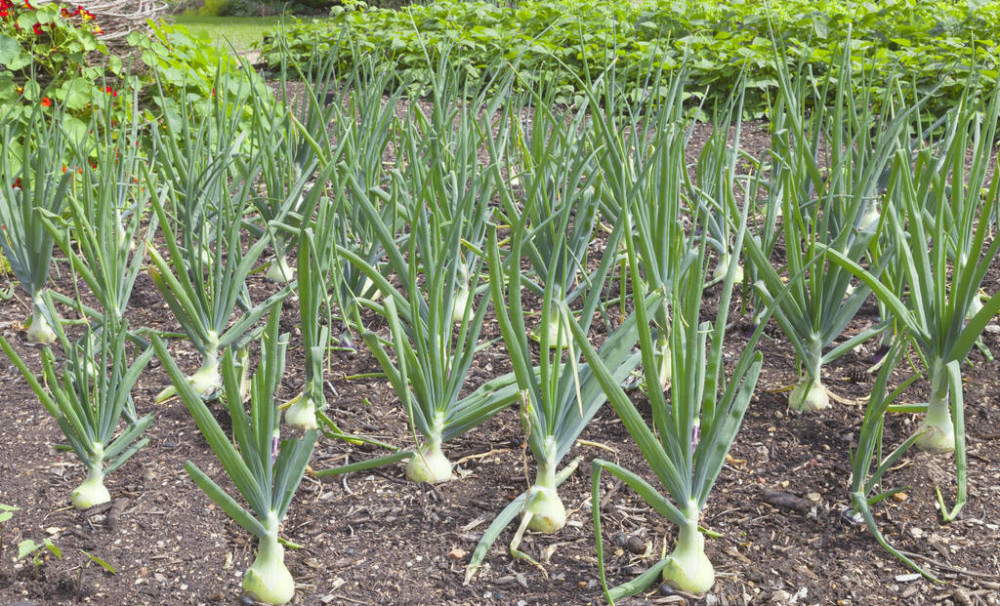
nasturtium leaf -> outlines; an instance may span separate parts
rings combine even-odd
[[[0,34],[0,66],[13,71],[19,70],[30,64],[31,60],[30,54],[26,53],[22,48],[20,42],[14,38]]]
[[[92,100],[92,96],[94,88],[92,82],[82,78],[74,78],[63,83],[58,90],[57,97],[63,100],[67,108],[71,110],[80,110],[87,106]]]
[[[19,15],[16,23],[22,30],[31,31],[33,30],[34,26],[37,22],[36,16],[34,12],[23,12]]]
[[[63,119],[63,130],[68,140],[75,141],[85,141],[89,133],[89,129],[86,123],[68,114],[64,114]]]

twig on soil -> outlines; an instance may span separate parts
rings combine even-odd
[[[624,484],[624,482],[620,480],[616,480],[614,484],[610,487],[604,496],[600,501],[599,506],[602,509],[607,508],[606,507],[610,501],[621,488]]]
[[[470,455],[461,458],[454,463],[457,466],[471,460],[476,460],[490,457],[494,455],[502,454],[510,452],[510,449],[493,449],[488,452]]]
[[[613,447],[600,443],[591,441],[583,440],[577,440],[577,445],[588,446],[593,447],[605,450],[609,452],[617,454],[618,450]]]
[[[998,575],[968,570],[950,565],[936,560],[921,554],[900,550],[900,553],[912,559],[919,559],[947,571],[972,578],[987,579],[999,579]]]
[[[779,509],[791,510],[804,515],[809,513],[813,507],[813,503],[805,499],[793,495],[770,489],[765,488],[762,492],[764,502]]]

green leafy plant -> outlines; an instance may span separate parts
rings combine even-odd
[[[57,366],[55,356],[48,347],[42,350],[44,386],[6,340],[0,336],[0,347],[20,371],[50,415],[56,420],[74,453],[87,468],[87,479],[72,492],[71,499],[74,506],[81,510],[109,501],[110,496],[103,479],[118,468],[149,441],[141,436],[153,421],[152,413],[138,419],[130,391],[153,354],[151,348],[140,354],[129,364],[126,343],[127,325],[111,312],[107,312],[99,327],[90,327],[78,343],[70,343],[57,325],[66,361],[61,369]],[[123,417],[127,422],[126,428],[119,433],[118,427]]]
[[[0,503],[0,561],[2,561],[4,548],[3,533],[3,525],[13,517],[15,511],[20,511],[19,507],[4,504]]]
[[[60,213],[69,189],[71,175],[60,170],[58,151],[63,143],[62,132],[57,123],[46,125],[39,111],[34,111],[27,128],[15,122],[5,122],[0,129],[4,152],[0,158],[0,247],[20,285],[31,301],[31,318],[27,325],[29,341],[52,344],[57,337],[51,326],[54,316],[46,318],[43,296],[48,279],[54,242],[52,235],[45,229],[42,212]],[[37,130],[46,143],[38,146],[33,136],[27,135]]]
[[[117,127],[102,128],[115,123],[115,106],[110,101],[90,121],[91,130],[99,135],[70,142],[77,167],[65,202],[66,212],[56,214],[46,212],[41,216],[49,233],[68,260],[74,273],[83,280],[102,308],[96,311],[78,301],[53,292],[54,297],[63,303],[77,308],[93,320],[100,321],[104,313],[111,313],[118,323],[123,320],[132,291],[145,262],[147,245],[158,226],[157,216],[149,214],[149,195],[140,179],[143,157],[139,147],[140,129],[137,112],[132,114],[131,120],[118,123]],[[132,105],[137,104],[136,94],[133,90]]]
[[[557,100],[566,104],[586,95],[585,83],[577,77],[588,70],[598,74],[614,64],[623,85],[615,91],[620,98],[669,96],[669,91],[648,84],[650,69],[668,74],[685,68],[690,104],[722,105],[743,79],[746,83],[745,115],[758,118],[766,114],[778,85],[777,69],[803,65],[805,77],[818,83],[839,81],[846,76],[830,63],[849,43],[854,73],[871,73],[876,102],[897,78],[914,84],[908,103],[930,93],[924,109],[940,115],[958,100],[971,76],[977,91],[989,91],[997,80],[996,54],[1000,9],[995,2],[958,3],[947,0],[853,4],[832,1],[788,0],[776,4],[765,0],[713,3],[615,0],[599,3],[548,0],[501,5],[484,1],[441,0],[400,10],[384,10],[361,3],[345,3],[332,9],[330,19],[303,20],[288,24],[261,47],[263,58],[275,67],[287,51],[300,58],[318,54],[331,55],[346,66],[368,52],[384,53],[402,84],[429,84],[438,57],[451,52],[454,62],[472,81],[488,72],[496,56],[518,65],[520,82],[527,91],[542,83],[558,89]],[[777,43],[789,51],[780,57],[773,52]]]
[[[664,580],[675,588],[696,593],[706,592],[714,585],[714,570],[704,551],[704,540],[697,523],[749,404],[761,366],[761,354],[752,350],[760,331],[751,340],[728,379],[723,371],[722,356],[727,322],[736,269],[733,263],[725,276],[715,322],[709,323],[700,320],[701,302],[707,275],[704,231],[697,246],[697,258],[679,275],[674,276],[671,309],[670,345],[672,370],[669,401],[663,392],[650,386],[651,427],[626,395],[618,381],[589,342],[585,330],[574,321],[569,324],[576,341],[622,421],[671,498],[667,499],[640,476],[610,461],[594,459],[592,475],[592,502],[600,579],[607,599],[613,603],[615,599],[641,591],[662,572]],[[605,471],[621,479],[653,508],[680,528],[673,553],[635,580],[609,591],[605,575],[601,523],[600,479]],[[643,368],[647,386],[661,385],[651,320],[645,305],[636,304],[636,314]],[[626,244],[634,300],[646,301],[646,281],[641,277],[636,242],[627,237]],[[740,254],[745,233],[745,213],[736,233],[734,254]],[[689,244],[683,237],[673,242],[675,256],[683,256]],[[626,231],[631,233],[631,211],[624,207]],[[724,190],[731,196],[734,188]]]
[[[53,555],[60,560],[62,559],[62,551],[51,539],[45,538],[40,544],[31,539],[25,539],[18,544],[18,551],[17,560],[21,560],[30,556],[32,564],[37,572],[40,567],[45,563],[45,553],[47,552]]]
[[[208,408],[169,355],[160,337],[153,337],[153,346],[204,437],[218,457],[226,473],[249,507],[242,506],[194,463],[187,461],[184,468],[199,487],[229,516],[259,540],[255,561],[244,573],[243,589],[253,599],[272,604],[285,604],[294,598],[294,581],[284,562],[284,549],[277,534],[302,478],[316,442],[317,432],[313,429],[296,438],[279,438],[280,413],[274,395],[284,371],[288,334],[279,334],[279,313],[271,312],[262,338],[261,358],[252,379],[249,416],[245,411],[240,386],[242,370],[236,365],[232,351],[228,349],[223,357],[224,401],[233,425],[232,442]]]
[[[360,301],[382,313],[390,325],[391,340],[386,341],[367,329],[362,336],[388,377],[422,443],[412,452],[397,453],[362,465],[383,464],[409,457],[407,476],[417,482],[441,482],[452,478],[452,465],[442,450],[443,443],[472,429],[514,401],[518,392],[511,374],[490,381],[463,398],[459,398],[479,344],[479,335],[490,300],[478,296],[487,288],[480,281],[488,205],[495,191],[495,171],[478,163],[476,154],[488,125],[481,125],[465,99],[471,91],[458,87],[449,67],[444,63],[435,85],[434,102],[428,114],[412,103],[414,128],[409,129],[401,145],[407,157],[406,172],[392,171],[390,191],[365,191],[353,175],[348,177],[354,202],[359,205],[386,255],[389,267],[398,275],[403,288],[395,288],[377,268],[346,247],[337,247],[338,256],[365,274],[386,299],[381,305],[369,299]],[[395,207],[408,222],[411,232],[400,237],[390,231],[384,216],[372,198]],[[486,116],[495,112],[498,100],[485,101],[490,89],[485,86],[475,92],[477,101],[472,107],[487,106]],[[334,474],[358,468],[353,466],[327,471]]]
[[[837,264],[824,261],[827,250],[835,250],[855,262],[860,262],[880,236],[879,195],[885,187],[892,155],[899,147],[919,105],[915,105],[889,118],[880,119],[871,112],[870,88],[855,97],[846,79],[836,82],[833,94],[817,93],[812,96],[835,99],[830,106],[815,108],[804,122],[805,78],[779,68],[780,93],[775,106],[775,136],[772,140],[770,174],[766,188],[773,202],[768,205],[769,212],[780,212],[785,254],[782,264],[766,251],[767,233],[758,233],[748,240],[746,250],[756,281],[753,287],[768,305],[788,285],[789,294],[778,301],[774,317],[796,353],[802,372],[788,399],[789,407],[796,410],[818,410],[831,406],[828,391],[822,380],[822,367],[885,329],[882,322],[832,347],[872,291],[865,285],[853,286],[851,273]],[[849,50],[835,60],[842,73],[851,75]],[[764,223],[765,230],[777,222],[769,217]],[[883,265],[870,268],[877,274]]]
[[[122,71],[122,59],[111,54],[98,36],[103,33],[93,14],[81,6],[72,9],[60,3],[39,3],[37,7],[26,1],[0,0],[0,114],[13,121],[27,120],[38,106],[54,112],[54,105],[68,110],[62,118],[86,121],[100,98],[116,95],[117,77]],[[101,57],[107,62],[93,61],[93,54]]]
[[[259,105],[250,101],[252,95],[260,101],[271,98],[271,92],[260,75],[227,48],[212,41],[205,32],[192,33],[182,26],[150,22],[150,33],[139,31],[131,32],[127,38],[128,44],[139,51],[141,61],[151,69],[153,85],[146,88],[146,93],[156,106],[146,105],[147,118],[162,118],[161,128],[166,136],[179,136],[186,131],[186,121],[197,121],[218,111],[219,104],[236,120],[241,132],[248,133],[254,120],[268,122],[272,111],[256,111]],[[265,104],[270,110],[274,105]]]
[[[971,154],[971,166],[981,167],[992,148],[1000,99],[1000,93],[995,93],[980,115],[975,105],[961,104],[949,118],[940,144],[920,150],[915,159],[902,150],[894,155],[884,211],[896,261],[908,285],[908,293],[895,293],[870,272],[835,249],[828,250],[828,258],[861,279],[892,312],[894,319],[904,327],[922,358],[930,384],[929,401],[924,405],[893,406],[893,410],[927,413],[918,431],[917,446],[935,452],[954,452],[958,486],[956,505],[948,510],[939,494],[939,504],[944,520],[954,519],[966,502],[966,465],[961,388],[960,366],[951,362],[962,362],[988,323],[1000,309],[1000,296],[993,295],[968,319],[987,271],[1000,251],[1000,239],[987,243],[1000,195],[1000,180],[994,175],[987,190],[982,187],[986,173],[977,167],[975,182],[966,183],[966,157]],[[950,262],[949,234],[956,222],[970,239],[968,251],[978,251],[975,259],[960,255]]]
[[[238,115],[228,113],[222,101],[217,101],[213,114],[199,120],[185,146],[172,137],[156,137],[162,150],[156,175],[165,182],[162,191],[149,168],[143,170],[148,190],[162,192],[152,196],[152,206],[165,238],[166,256],[153,246],[148,245],[151,261],[148,273],[188,339],[202,356],[202,366],[190,379],[196,391],[206,397],[216,393],[222,385],[218,360],[225,349],[240,347],[251,338],[259,319],[291,292],[291,285],[258,304],[252,303],[245,281],[271,239],[266,230],[245,250],[243,246],[243,226],[254,182],[264,158],[260,150],[244,162],[238,150],[245,136],[240,131]],[[156,399],[163,400],[175,392],[168,386]],[[236,322],[229,322],[237,306],[244,312]]]

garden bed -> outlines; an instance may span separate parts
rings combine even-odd
[[[826,368],[826,383],[844,401],[823,413],[790,413],[783,390],[795,381],[793,350],[772,331],[760,344],[765,366],[745,420],[701,523],[722,536],[707,540],[707,551],[719,574],[714,590],[702,599],[659,589],[621,604],[1000,604],[1000,378],[1000,362],[988,362],[975,349],[964,368],[970,499],[959,520],[941,526],[933,489],[941,487],[948,503],[954,500],[954,470],[950,458],[911,451],[888,477],[889,485],[910,487],[874,509],[886,537],[947,583],[939,586],[914,575],[878,546],[866,529],[845,521],[850,463],[871,382],[866,353],[849,354]],[[414,485],[403,477],[402,465],[320,480],[306,475],[281,534],[303,548],[288,551],[287,563],[298,584],[295,604],[529,604],[582,604],[601,601],[590,510],[590,460],[601,456],[648,476],[646,463],[610,407],[603,407],[569,455],[582,455],[584,464],[560,489],[570,513],[568,526],[554,536],[528,534],[521,548],[542,565],[513,560],[506,550],[514,527],[503,534],[472,584],[463,586],[464,567],[482,532],[503,506],[529,486],[521,423],[515,410],[507,410],[449,445],[450,457],[460,462],[459,480],[439,485]],[[0,397],[7,415],[0,429],[0,502],[20,507],[0,534],[0,602],[10,604],[240,604],[242,572],[252,560],[254,543],[189,478],[182,465],[189,459],[225,486],[222,470],[183,404],[176,399],[154,406],[153,397],[170,380],[156,360],[134,390],[138,409],[156,412],[149,445],[108,480],[113,503],[80,513],[68,505],[68,494],[84,473],[72,455],[52,450],[62,434],[12,364],[0,362]],[[349,377],[381,370],[375,358],[362,346],[356,355],[332,354],[326,378],[330,415],[345,431],[375,437],[404,448],[413,446],[405,414],[386,379]],[[610,579],[623,582],[659,560],[676,530],[626,488],[606,476],[602,503]],[[167,308],[147,277],[141,276],[129,304],[132,325],[176,331]],[[37,346],[27,343],[18,325],[27,312],[18,298],[0,303],[0,330],[34,369],[40,366]],[[299,393],[304,361],[298,342],[296,304],[285,301],[281,328],[293,334],[280,400]],[[310,464],[316,470],[375,456],[379,451],[322,438]],[[477,384],[511,370],[501,341],[477,356],[471,374]],[[29,558],[13,562],[21,540],[47,538],[61,550],[61,561],[46,551],[36,566]],[[749,324],[734,307],[727,360],[736,360]],[[743,143],[758,158],[767,148],[766,125],[753,123]],[[886,443],[898,443],[916,428],[900,416],[887,421]],[[58,291],[74,294],[64,262],[53,273]],[[256,301],[273,292],[273,286],[254,276],[249,283]],[[874,321],[878,310],[869,302],[851,326],[856,329]],[[481,340],[500,339],[493,313],[487,316]],[[197,368],[196,359],[175,348],[173,353],[186,372]],[[984,285],[988,293],[1000,291],[1000,272],[993,268]],[[988,330],[985,345],[1000,353],[1000,334]],[[366,316],[370,328],[388,335],[384,322]],[[109,574],[83,552],[115,567]],[[226,414],[216,405],[218,421],[228,428]],[[695,138],[704,139],[708,127],[699,127]],[[921,397],[920,383],[907,396]]]

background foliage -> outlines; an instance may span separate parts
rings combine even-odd
[[[852,71],[865,76],[874,92],[901,78],[910,97],[934,91],[928,106],[931,111],[949,106],[970,79],[980,91],[995,84],[997,33],[1000,29],[1000,1],[957,3],[949,0],[891,0],[884,2],[848,2],[797,0],[775,3],[758,0],[732,0],[704,3],[669,0],[584,3],[566,0],[523,1],[510,8],[492,3],[444,0],[394,11],[352,1],[333,8],[329,19],[298,20],[262,46],[263,57],[272,67],[279,64],[283,43],[301,60],[319,53],[332,53],[347,66],[358,51],[384,53],[402,82],[427,84],[440,55],[447,53],[472,79],[483,75],[499,56],[518,65],[524,87],[538,80],[560,87],[562,101],[571,101],[578,92],[577,74],[598,74],[614,62],[619,81],[630,96],[664,95],[666,91],[645,88],[657,72],[671,72],[686,63],[692,100],[725,98],[742,72],[747,72],[747,115],[763,116],[768,100],[777,91],[776,62],[782,60],[794,71],[804,64],[817,82],[838,75],[826,68],[845,44],[852,46]]]

